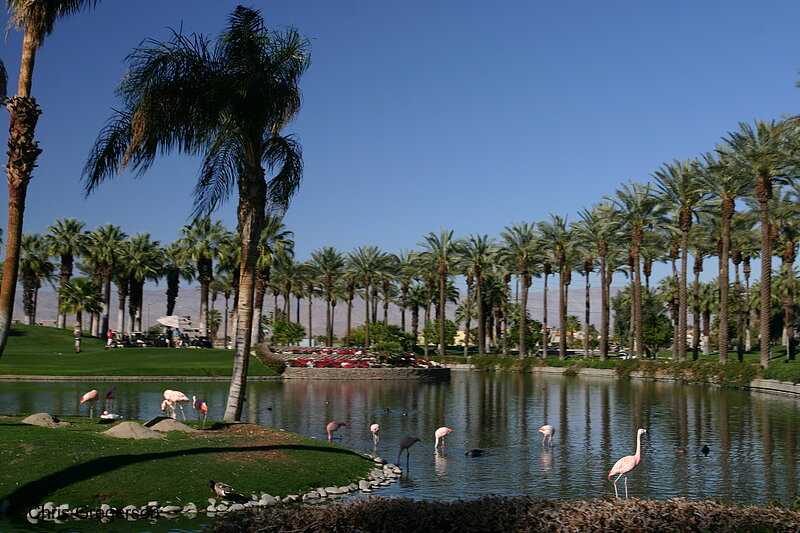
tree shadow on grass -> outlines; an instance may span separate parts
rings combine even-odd
[[[268,446],[233,447],[205,447],[193,449],[185,449],[163,452],[136,454],[123,454],[97,458],[84,463],[73,465],[21,486],[7,496],[10,503],[9,509],[12,513],[22,511],[34,506],[49,494],[70,485],[110,471],[134,464],[154,460],[164,460],[178,456],[199,456],[204,454],[261,452],[286,450],[299,451],[317,451],[362,457],[360,454],[349,450],[305,445],[270,445]]]

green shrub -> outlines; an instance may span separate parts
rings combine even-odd
[[[794,383],[800,383],[800,362],[785,363],[773,362],[763,373],[763,378]]]

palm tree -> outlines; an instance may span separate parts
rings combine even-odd
[[[118,225],[107,224],[97,228],[89,234],[87,243],[85,256],[94,267],[94,276],[102,291],[102,323],[97,325],[95,335],[102,331],[106,331],[109,327],[109,321],[112,275],[119,256],[121,244],[127,236]]]
[[[82,315],[84,311],[94,314],[100,312],[101,308],[101,294],[98,293],[95,286],[86,278],[80,277],[69,280],[64,288],[63,296],[59,305],[59,312],[66,314],[76,313],[76,324],[75,328],[76,340],[76,351],[80,353],[80,339],[83,327],[82,320]]]
[[[315,270],[317,275],[320,279],[323,294],[326,304],[326,326],[325,330],[326,340],[326,346],[333,346],[333,319],[332,315],[333,305],[333,292],[335,283],[342,276],[346,264],[344,255],[333,247],[326,246],[319,250],[311,253],[311,261]]]
[[[22,236],[19,266],[23,289],[23,307],[25,318],[25,324],[34,325],[36,320],[37,299],[38,293],[42,280],[50,280],[55,269],[54,265],[48,260],[49,256],[46,239],[38,234],[26,234]]]
[[[665,208],[670,211],[674,223],[680,232],[681,238],[680,244],[681,262],[679,284],[679,307],[678,342],[675,348],[675,361],[686,361],[686,344],[688,309],[687,282],[688,250],[689,235],[693,221],[698,215],[699,211],[705,207],[708,193],[704,183],[700,178],[700,169],[696,160],[685,160],[666,164],[654,174],[656,185]]]
[[[84,254],[86,244],[87,234],[84,230],[85,223],[72,218],[58,220],[47,228],[48,233],[45,237],[45,244],[49,254],[60,258],[60,274],[59,293],[64,285],[72,276],[75,257]],[[56,326],[62,329],[66,326],[66,316],[59,313]]]
[[[772,232],[769,203],[773,195],[772,190],[774,185],[793,179],[797,170],[789,164],[794,160],[793,150],[796,143],[787,138],[787,129],[781,125],[774,122],[757,121],[754,125],[740,123],[738,132],[729,132],[725,140],[730,147],[732,155],[737,165],[741,165],[750,176],[755,178],[755,196],[758,203],[761,229],[760,338],[760,362],[763,367],[768,367],[770,360],[770,339],[769,324],[771,293]]]
[[[634,344],[633,349],[637,354],[643,354],[644,342],[642,324],[642,291],[640,265],[641,248],[643,243],[646,230],[653,220],[660,215],[663,203],[652,194],[650,185],[644,185],[633,182],[629,182],[616,191],[616,196],[605,198],[618,208],[618,216],[630,235],[630,253],[632,273],[632,315]]]
[[[189,282],[193,279],[193,269],[186,259],[183,248],[177,240],[163,249],[163,256],[164,260],[163,269],[163,274],[166,279],[167,284],[166,295],[166,304],[165,315],[174,315],[176,303],[180,288],[180,279]]]
[[[453,230],[441,230],[438,235],[432,232],[425,236],[424,241],[417,244],[424,248],[423,255],[428,256],[432,264],[436,265],[439,293],[437,309],[437,317],[439,329],[439,356],[444,357],[445,353],[445,314],[447,281],[450,271],[456,264],[461,245],[461,241],[453,238]]]
[[[477,341],[479,358],[486,355],[486,324],[484,299],[483,295],[484,273],[493,263],[498,250],[494,243],[494,239],[490,239],[487,235],[472,234],[465,241],[461,250],[462,260],[465,264],[468,276],[474,277],[475,291],[474,301],[476,302],[478,329]]]
[[[163,253],[159,246],[159,241],[150,241],[150,234],[137,234],[123,243],[119,260],[119,268],[122,279],[127,278],[129,290],[129,305],[130,327],[131,332],[144,330],[142,322],[143,296],[143,288],[146,280],[157,280],[161,273],[163,261]],[[205,329],[202,334],[207,334]]]
[[[560,360],[566,360],[567,306],[567,290],[571,277],[571,257],[573,242],[573,235],[567,224],[566,219],[558,215],[550,215],[549,222],[539,222],[539,228],[543,244],[551,250],[559,271],[559,322],[560,326],[559,355]]]
[[[36,126],[41,112],[31,95],[32,81],[36,56],[46,36],[52,33],[57,20],[96,5],[97,0],[52,0],[48,1],[6,0],[12,23],[23,30],[22,50],[17,94],[3,102],[10,114],[8,149],[9,160],[6,169],[9,195],[6,255],[0,287],[0,357],[3,353],[7,340],[12,316],[19,264],[24,212],[28,185],[41,150],[34,139]],[[3,67],[0,82],[5,97],[7,76]]]
[[[302,173],[300,149],[294,138],[281,135],[281,131],[300,109],[298,80],[309,64],[308,42],[293,29],[276,33],[267,29],[258,11],[237,5],[230,17],[228,26],[213,48],[203,36],[188,37],[175,32],[171,40],[164,43],[149,41],[150,47],[138,47],[128,58],[129,71],[118,88],[125,106],[101,133],[85,170],[87,190],[91,191],[103,180],[130,166],[140,173],[146,170],[159,152],[176,148],[187,154],[203,153],[203,164],[195,192],[197,213],[208,213],[228,197],[235,185],[239,192],[238,227],[242,240],[236,344],[230,391],[224,416],[227,421],[241,418],[248,370],[258,240],[266,211],[284,211],[299,186]],[[265,167],[277,170],[275,176],[267,181]]]
[[[417,278],[419,271],[419,252],[415,251],[403,250],[397,257],[397,276],[399,284],[400,294],[399,304],[401,315],[401,322],[400,326],[402,331],[406,332],[406,313],[408,294],[412,281]]]
[[[510,266],[513,264],[519,278],[520,286],[519,336],[518,353],[519,357],[523,358],[528,355],[526,338],[527,324],[528,293],[535,264],[538,260],[537,247],[537,236],[535,224],[530,224],[526,222],[521,222],[506,226],[501,235],[503,241],[499,253],[501,260]]]
[[[209,297],[209,285],[213,278],[213,261],[217,258],[220,242],[230,235],[220,220],[212,223],[210,216],[196,218],[191,224],[183,226],[181,232],[183,237],[177,241],[184,251],[185,260],[195,265],[195,278],[200,286],[199,330],[202,336],[207,336],[207,317]]]
[[[719,262],[719,330],[718,341],[719,361],[723,363],[727,362],[729,346],[729,290],[730,284],[729,263],[731,252],[731,224],[736,208],[735,202],[737,198],[751,194],[753,183],[749,175],[745,173],[727,147],[719,145],[715,149],[715,154],[704,154],[705,168],[703,175],[706,187],[719,201],[721,228]],[[741,325],[737,325],[737,329],[741,334]]]
[[[270,280],[272,267],[279,257],[294,258],[294,249],[293,232],[287,230],[280,217],[268,214],[265,219],[258,245],[258,257],[256,263],[256,278],[253,325],[251,333],[251,343],[256,344],[261,338],[262,331],[261,324],[263,309],[263,303]]]
[[[795,183],[793,189],[774,199],[771,211],[774,219],[772,223],[777,233],[776,244],[778,248],[777,254],[781,259],[781,271],[784,275],[784,290],[781,298],[784,314],[784,334],[787,350],[787,360],[795,360],[796,347],[795,336],[796,329],[795,308],[795,272],[793,266],[797,256],[797,251],[800,240],[800,205],[797,201],[800,196],[800,187]]]
[[[363,296],[365,307],[365,346],[370,347],[370,322],[374,321],[375,317],[370,315],[370,290],[373,284],[381,275],[388,260],[388,255],[376,247],[371,245],[367,245],[359,248],[347,255],[347,270],[351,271],[357,279],[356,283],[361,283],[364,291]]]
[[[721,229],[717,224],[718,220],[703,215],[693,227],[688,245],[694,259],[693,271],[694,277],[692,293],[693,308],[692,312],[694,320],[692,342],[692,359],[697,360],[699,354],[701,323],[701,305],[702,301],[700,293],[701,288],[700,276],[703,271],[703,264],[704,258],[719,251]]]

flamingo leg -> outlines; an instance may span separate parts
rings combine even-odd
[[[617,481],[621,478],[623,474],[620,474],[613,482],[615,491],[615,495],[618,499],[619,496],[618,493],[617,485]]]
[[[627,476],[625,476],[625,492],[626,500],[628,497],[628,493],[627,480]]]
[[[204,430],[205,423],[207,416],[208,415],[204,412],[203,416],[202,427]]]

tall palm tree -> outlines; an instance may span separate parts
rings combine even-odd
[[[617,189],[615,196],[606,197],[618,210],[618,215],[630,236],[630,253],[632,273],[632,315],[634,344],[633,348],[636,353],[643,354],[644,342],[642,324],[642,292],[640,263],[641,249],[646,231],[656,217],[660,215],[663,208],[661,201],[654,196],[650,185],[644,185],[634,182],[630,182]]]
[[[45,244],[50,255],[60,258],[60,274],[59,293],[64,285],[72,276],[75,257],[82,255],[85,251],[87,233],[84,229],[85,223],[72,218],[60,219],[47,228],[48,233],[45,237]],[[56,326],[62,329],[66,326],[66,315],[59,313]]]
[[[486,356],[486,322],[483,290],[484,282],[484,273],[493,263],[498,250],[493,240],[486,235],[471,234],[464,242],[461,252],[463,261],[466,267],[467,275],[474,278],[475,290],[474,300],[476,305],[478,328],[477,342],[479,357]]]
[[[326,325],[325,329],[326,343],[329,347],[333,345],[333,319],[332,315],[334,295],[333,293],[335,283],[342,275],[346,265],[345,256],[335,248],[327,246],[320,250],[312,252],[311,257],[311,261],[316,272],[321,281],[322,292],[326,303]]]
[[[729,146],[737,165],[741,165],[755,180],[755,196],[758,203],[761,229],[760,336],[760,362],[763,367],[768,367],[770,360],[770,339],[769,324],[771,293],[772,232],[769,203],[772,198],[774,185],[793,179],[796,175],[797,169],[792,164],[795,158],[796,142],[788,136],[789,130],[782,125],[774,122],[756,121],[754,125],[740,122],[738,131],[730,132],[724,140]]]
[[[297,82],[309,63],[308,42],[293,29],[279,32],[267,30],[259,11],[237,5],[230,17],[228,26],[213,46],[202,36],[186,36],[176,33],[169,42],[149,42],[150,47],[139,47],[128,57],[129,71],[118,88],[125,107],[103,131],[86,166],[87,190],[91,191],[103,180],[130,166],[141,173],[147,169],[160,151],[176,149],[189,154],[203,153],[203,162],[200,176],[195,192],[197,213],[208,213],[228,197],[235,185],[239,193],[238,226],[242,241],[235,355],[230,390],[224,416],[225,420],[239,420],[245,395],[249,361],[258,238],[265,212],[285,210],[300,184],[302,165],[299,145],[293,137],[281,135],[281,131],[299,111],[301,98]],[[266,169],[277,170],[273,178],[266,180]]]
[[[719,361],[723,363],[727,362],[730,341],[729,336],[729,291],[730,283],[729,264],[731,252],[731,225],[736,208],[736,199],[751,194],[753,187],[753,182],[751,178],[737,162],[727,146],[718,145],[715,149],[715,153],[704,154],[705,171],[703,175],[706,187],[719,202],[720,223],[721,227],[719,261],[719,328],[718,343]]]
[[[551,249],[559,274],[559,320],[560,328],[559,351],[559,359],[566,360],[567,306],[567,290],[571,277],[571,256],[573,244],[573,234],[568,225],[566,219],[558,215],[550,214],[548,222],[539,222],[539,228],[543,244]]]
[[[787,360],[795,360],[796,343],[795,338],[796,329],[795,277],[794,264],[797,257],[797,250],[800,243],[800,205],[797,200],[800,196],[800,187],[795,183],[792,189],[774,199],[771,211],[774,220],[772,223],[777,233],[777,254],[781,259],[781,271],[784,275],[784,287],[783,292],[780,296],[784,313],[784,334],[787,350]]]
[[[21,243],[20,260],[19,265],[23,291],[23,298],[24,322],[29,325],[35,325],[38,293],[42,281],[51,279],[55,269],[54,265],[49,260],[49,253],[46,240],[43,236],[34,233],[23,235]]]
[[[79,277],[70,280],[64,287],[63,297],[59,305],[59,312],[66,314],[76,313],[76,324],[75,328],[76,336],[76,351],[80,351],[80,338],[82,334],[83,324],[82,316],[84,311],[94,314],[101,312],[101,294],[97,292],[96,287],[87,278]]]
[[[364,290],[363,296],[365,308],[365,343],[366,347],[370,347],[370,322],[375,321],[375,317],[370,314],[370,290],[374,282],[379,279],[383,270],[388,260],[388,255],[375,246],[368,245],[360,247],[347,255],[347,269],[353,273]]]
[[[13,310],[19,263],[19,258],[27,189],[37,159],[41,151],[35,138],[35,129],[41,112],[31,94],[34,67],[37,53],[47,35],[53,32],[57,20],[96,5],[97,0],[7,0],[6,5],[10,15],[10,23],[23,30],[23,37],[17,94],[3,102],[10,114],[11,119],[9,128],[8,153],[9,159],[6,168],[8,187],[8,220],[6,242],[6,255],[0,287],[0,357],[3,352],[7,341]],[[7,76],[3,68],[2,80],[3,96],[5,92]]]
[[[150,234],[141,234],[137,233],[128,240],[124,242],[120,253],[119,264],[122,277],[128,279],[129,295],[129,305],[130,327],[131,332],[144,330],[142,322],[143,298],[143,288],[146,281],[151,280],[156,281],[161,274],[163,262],[163,252],[159,247],[159,241],[150,241]]]
[[[102,293],[101,320],[93,334],[97,335],[102,331],[106,331],[109,327],[109,321],[112,275],[119,256],[121,244],[127,236],[120,227],[112,224],[107,224],[97,228],[89,234],[86,246],[86,257],[94,266],[95,279],[101,288]]]
[[[680,246],[681,262],[679,284],[679,321],[678,342],[675,348],[675,361],[686,361],[686,344],[688,309],[687,282],[688,252],[689,235],[694,220],[698,215],[699,211],[707,205],[708,192],[702,179],[699,165],[696,160],[684,160],[666,164],[653,174],[660,197],[665,207],[671,214],[673,222],[680,232],[681,237]]]
[[[167,286],[166,291],[166,304],[165,315],[174,315],[176,303],[180,288],[180,283],[181,279],[188,282],[192,281],[193,277],[193,269],[187,261],[184,251],[179,242],[177,241],[171,243],[163,249],[163,274],[166,279]]]
[[[432,264],[435,264],[438,278],[439,295],[437,305],[437,316],[439,331],[439,355],[444,358],[445,352],[445,323],[446,317],[445,313],[447,280],[450,272],[457,263],[462,240],[453,238],[453,231],[441,229],[438,235],[432,232],[425,236],[424,241],[417,244],[424,248],[422,254],[428,256]]]
[[[281,218],[272,214],[267,214],[258,244],[258,257],[256,261],[256,285],[255,289],[253,327],[251,333],[251,343],[259,342],[262,333],[261,324],[264,300],[271,276],[271,269],[279,257],[294,258],[294,249],[293,232],[287,230]]]
[[[531,284],[531,275],[533,274],[538,257],[537,251],[538,237],[535,224],[530,224],[526,222],[519,222],[506,227],[501,233],[502,244],[499,250],[500,259],[510,266],[513,264],[520,281],[520,288],[519,335],[518,354],[521,359],[528,355],[526,335],[527,329],[527,312],[529,288]]]
[[[419,259],[418,261],[419,252],[416,251],[402,250],[397,257],[397,277],[399,284],[400,295],[399,302],[401,317],[401,322],[400,326],[402,331],[406,332],[406,311],[408,294],[412,281],[418,277],[419,273]]]
[[[186,261],[195,265],[195,278],[200,287],[199,327],[201,335],[207,336],[207,317],[209,298],[209,285],[213,278],[213,262],[217,257],[221,241],[230,235],[220,220],[212,223],[210,216],[197,217],[192,223],[183,227],[181,231],[183,237],[177,241],[184,251]]]

